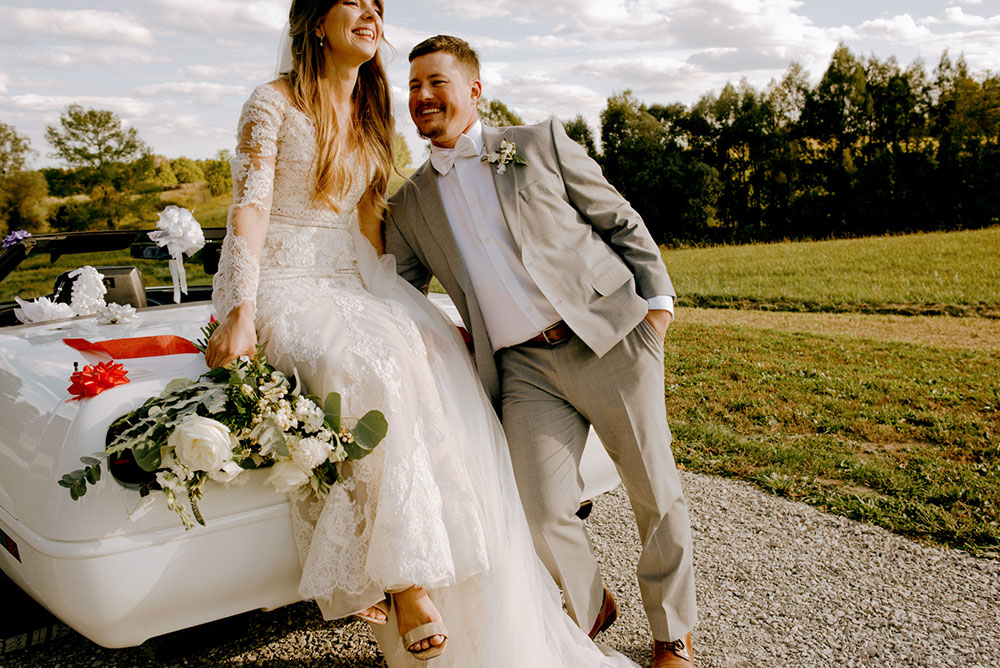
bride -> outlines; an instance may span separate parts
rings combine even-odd
[[[393,668],[441,655],[434,665],[468,668],[634,666],[627,658],[594,644],[563,612],[557,588],[535,555],[515,485],[503,434],[456,330],[428,300],[396,275],[392,256],[385,256],[381,219],[393,157],[390,91],[379,52],[383,28],[381,0],[293,0],[290,12],[291,68],[285,75],[254,90],[241,114],[234,168],[234,199],[212,298],[223,323],[210,339],[206,355],[210,367],[222,366],[264,342],[270,362],[288,373],[294,369],[313,394],[342,393],[346,416],[381,409],[390,424],[385,441],[368,457],[342,470],[344,481],[322,500],[304,492],[292,494],[293,528],[302,566],[301,596],[316,600],[326,620],[357,614],[372,623],[387,662]]]

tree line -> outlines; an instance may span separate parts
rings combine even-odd
[[[0,231],[22,229],[33,232],[114,229],[124,225],[152,223],[162,206],[161,193],[188,183],[204,183],[213,197],[227,192],[232,188],[228,152],[222,151],[212,160],[192,160],[184,157],[171,160],[153,154],[134,128],[126,127],[113,112],[69,105],[61,115],[58,124],[45,127],[45,136],[53,154],[65,167],[26,170],[27,159],[35,153],[28,140],[11,126],[0,122]]]
[[[641,214],[660,244],[703,244],[861,236],[919,231],[980,228],[1000,222],[1000,74],[972,75],[963,59],[952,60],[946,52],[931,74],[918,62],[903,70],[894,58],[858,57],[841,44],[819,82],[811,86],[802,67],[793,63],[782,78],[759,92],[744,82],[701,97],[694,105],[644,105],[628,91],[610,98],[601,116],[602,153],[596,152],[593,132],[581,116],[565,124],[567,131],[601,163],[607,177]]]
[[[919,61],[904,69],[893,58],[859,57],[841,44],[819,81],[813,86],[801,66],[792,63],[782,78],[759,91],[744,82],[701,97],[695,104],[645,105],[628,91],[611,97],[601,115],[601,151],[597,149],[594,133],[581,115],[564,123],[567,131],[601,164],[605,174],[641,214],[658,242],[668,244],[705,244],[860,236],[918,231],[979,228],[1000,222],[1000,74],[971,74],[963,58],[952,60],[946,52],[930,74]],[[227,151],[210,160],[169,159],[153,155],[136,133],[111,112],[70,105],[55,125],[46,127],[46,140],[65,167],[32,171],[25,168],[32,151],[27,138],[0,122],[0,232],[22,228],[30,231],[102,229],[152,221],[161,205],[160,192],[187,183],[205,183],[213,196],[232,190]],[[494,126],[523,124],[522,119],[499,100],[482,99],[478,108],[483,121]],[[407,166],[411,155],[401,134],[396,136],[397,165]]]

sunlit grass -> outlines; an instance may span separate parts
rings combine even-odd
[[[864,310],[886,305],[889,312],[947,312],[952,305],[957,313],[990,311],[1000,315],[1000,226],[983,230],[933,233],[856,239],[671,250],[662,252],[682,304],[697,306],[744,306],[798,310]]]
[[[695,471],[743,478],[775,493],[908,535],[1000,557],[1000,438],[1000,355],[972,350],[944,350],[933,347],[722,326],[689,325],[680,320],[669,332],[666,349],[666,407],[676,439],[674,450],[679,462]]]

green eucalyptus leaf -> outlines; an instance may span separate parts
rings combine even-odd
[[[89,467],[89,466],[93,466],[98,464],[101,462],[97,459],[89,456],[80,457],[80,461]]]
[[[153,472],[160,468],[162,464],[162,455],[160,445],[154,441],[144,441],[133,447],[133,455],[137,464],[145,471],[149,472]]]
[[[87,490],[86,480],[80,479],[71,489],[71,496],[75,500],[85,495]]]
[[[355,442],[345,445],[348,455],[351,459],[359,459],[370,453],[386,436],[388,428],[388,424],[384,416],[381,412],[373,410],[365,414],[358,422],[352,431]]]
[[[327,396],[324,404],[325,422],[334,433],[339,432],[341,425],[341,395],[335,392],[331,392]]]
[[[228,400],[228,396],[225,389],[215,388],[207,391],[201,400],[201,404],[212,414],[217,414],[221,412],[226,408],[226,404]]]
[[[168,382],[160,396],[163,397],[170,394],[176,394],[195,385],[195,381],[185,378],[177,378]]]
[[[251,433],[251,437],[256,439],[266,451],[270,447],[277,456],[288,456],[290,452],[283,432],[273,419],[267,418]]]
[[[88,467],[85,473],[85,477],[86,481],[95,486],[99,480],[100,476],[100,469],[96,467]]]

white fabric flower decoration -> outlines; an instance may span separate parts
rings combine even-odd
[[[107,289],[103,281],[104,276],[91,266],[87,265],[70,273],[68,277],[75,278],[72,286],[71,301],[71,307],[76,315],[89,315],[99,312],[105,305],[105,296]]]
[[[180,293],[187,294],[187,284],[182,255],[191,256],[205,245],[205,238],[200,225],[188,209],[169,204],[159,215],[157,230],[149,233],[150,239],[162,247],[166,247],[171,256],[170,267],[173,282],[175,303],[180,303]]]
[[[136,313],[135,308],[130,305],[123,305],[115,303],[108,303],[100,311],[100,320],[108,324],[124,324],[130,322],[134,317]]]
[[[72,307],[67,304],[53,302],[46,297],[40,297],[33,301],[27,302],[15,296],[15,301],[21,307],[14,310],[15,315],[22,323],[27,324],[39,323],[54,320],[73,317],[75,314]]]

